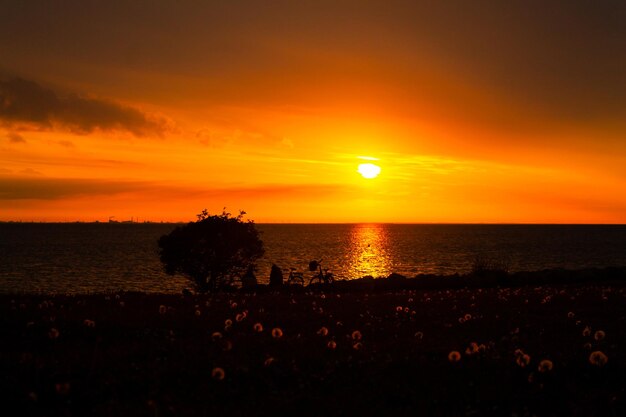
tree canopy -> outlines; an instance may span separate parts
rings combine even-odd
[[[254,268],[254,262],[264,254],[263,244],[253,221],[249,220],[243,221],[244,211],[240,211],[239,215],[235,217],[225,211],[218,215],[210,215],[206,209],[197,215],[197,221],[178,227],[168,234],[160,237],[158,241],[160,259],[164,266],[165,272],[170,275],[181,274],[192,280],[198,292],[216,291],[220,288],[234,276],[241,276],[250,268]]]

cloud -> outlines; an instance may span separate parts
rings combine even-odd
[[[285,137],[283,137],[280,142],[279,145],[286,148],[293,149],[295,145],[294,146],[294,142],[289,138]]]
[[[6,136],[10,143],[26,143],[26,141],[20,134],[12,132],[10,132],[6,134]]]
[[[0,177],[0,201],[13,200],[57,200],[67,198],[82,196],[109,195],[137,191],[143,189],[147,184],[140,182],[134,182],[114,181],[87,179],[67,179],[26,177],[28,178]]]
[[[71,148],[75,147],[75,144],[73,142],[66,140],[61,140],[57,142],[59,145],[67,148]]]
[[[26,168],[24,169],[23,169],[19,172],[20,174],[29,175],[42,175],[44,174],[32,168]]]
[[[233,137],[226,135],[220,135],[208,129],[204,128],[197,131],[195,136],[199,141],[201,145],[212,148],[216,149],[225,147],[233,142]]]
[[[254,186],[243,186],[228,188],[202,189],[197,190],[198,195],[205,197],[214,199],[218,198],[249,199],[259,198],[268,199],[274,199],[277,201],[282,201],[287,198],[295,198],[300,199],[315,198],[315,196],[323,196],[326,198],[340,194],[346,197],[352,191],[350,187],[342,185],[330,184],[310,184],[288,185],[266,184],[261,184]]]
[[[347,195],[350,191],[348,187],[337,185],[318,185],[314,184],[298,185],[275,185],[239,186],[224,188],[208,188],[196,186],[178,186],[146,181],[132,181],[74,178],[46,178],[34,176],[36,172],[20,172],[21,175],[29,174],[29,176],[12,176],[0,177],[0,201],[17,200],[59,200],[77,197],[92,196],[107,196],[125,193],[132,193],[146,197],[157,196],[161,199],[192,198],[201,198],[225,201],[232,199],[255,198],[275,199],[279,201],[286,197],[295,197],[301,199],[309,198],[313,196],[324,196]]]
[[[171,129],[165,119],[151,116],[135,108],[124,106],[111,101],[72,94],[66,95],[61,95],[32,81],[19,78],[15,78],[8,80],[0,80],[0,124],[23,126],[38,130],[51,130],[57,128],[66,129],[74,133],[83,134],[91,133],[97,130],[106,131],[125,131],[139,137],[152,135],[161,136]]]

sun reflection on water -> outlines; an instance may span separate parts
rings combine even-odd
[[[389,241],[386,228],[382,225],[372,224],[359,224],[353,226],[350,232],[349,267],[352,276],[359,277],[370,275],[374,277],[388,276],[391,272],[391,257],[389,251]]]

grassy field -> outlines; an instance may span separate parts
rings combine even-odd
[[[626,288],[588,284],[551,285],[504,288],[375,291],[292,291],[243,294],[239,292],[212,296],[193,296],[128,293],[71,296],[59,295],[0,295],[2,405],[9,415],[118,416],[395,415],[626,416]]]

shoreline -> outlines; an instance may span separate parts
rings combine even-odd
[[[257,284],[248,288],[237,286],[227,287],[220,292],[233,293],[265,293],[278,291],[285,292],[299,292],[311,290],[333,292],[371,292],[409,290],[432,290],[474,288],[517,288],[527,286],[560,286],[592,284],[619,287],[626,286],[626,267],[606,267],[604,268],[567,269],[559,268],[536,271],[508,272],[501,270],[486,270],[475,273],[445,275],[427,274],[419,274],[414,277],[409,277],[399,274],[393,273],[386,277],[380,277],[376,278],[369,276],[348,280],[336,280],[333,284],[287,285],[283,279],[283,285],[279,287],[273,287],[266,283]],[[90,295],[124,293],[167,294],[177,294],[181,292],[170,292],[112,289],[108,291],[80,292],[14,291],[0,291],[0,295],[44,295],[48,294],[69,295]]]

